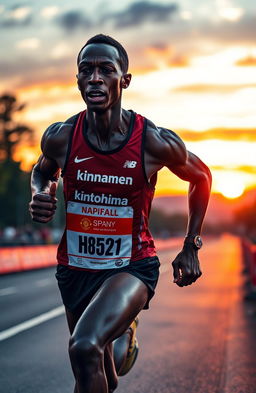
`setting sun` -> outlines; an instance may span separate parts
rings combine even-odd
[[[242,179],[238,177],[235,173],[229,173],[227,174],[223,174],[223,176],[220,176],[218,180],[216,182],[216,187],[219,192],[225,197],[230,199],[234,199],[239,197],[244,193],[245,189],[245,184],[244,184]]]

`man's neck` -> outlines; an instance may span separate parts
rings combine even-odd
[[[115,142],[119,143],[123,139],[127,132],[127,111],[121,109],[121,106],[115,106],[107,111],[100,113],[91,111],[88,109],[86,113],[87,127],[87,134],[90,141],[99,148],[105,150],[111,150],[115,144]]]
[[[87,109],[86,117],[88,126],[88,132],[91,133],[91,132],[96,133],[99,138],[103,141],[107,140],[112,134],[121,130],[122,128],[122,110],[120,106],[112,108],[107,111],[101,113],[97,112],[93,112]]]

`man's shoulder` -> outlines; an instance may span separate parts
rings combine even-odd
[[[147,140],[158,143],[158,144],[162,145],[166,143],[167,141],[171,142],[173,141],[177,143],[178,142],[183,143],[182,139],[181,139],[177,133],[170,129],[164,127],[158,126],[155,125],[151,120],[147,119],[147,127],[146,136]]]
[[[146,151],[151,155],[163,158],[164,161],[169,160],[171,154],[174,157],[177,164],[185,161],[187,152],[184,143],[177,133],[167,128],[163,127],[156,126],[151,120],[147,119],[146,145]]]
[[[55,122],[48,126],[44,133],[42,137],[41,146],[43,152],[47,154],[48,153],[54,151],[54,149],[59,148],[60,148],[68,143],[70,133],[74,126],[79,115],[75,115],[62,122]]]
[[[78,115],[75,115],[62,122],[56,122],[49,125],[45,131],[46,136],[51,137],[55,137],[61,133],[70,131],[73,127],[78,117]]]

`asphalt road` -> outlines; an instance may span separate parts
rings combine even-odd
[[[162,263],[161,274],[156,295],[152,301],[150,310],[141,312],[138,333],[140,352],[136,364],[129,374],[119,379],[118,393],[256,393],[256,304],[242,303],[242,266],[239,242],[236,238],[225,236],[221,238],[209,240],[201,252],[201,262],[203,275],[198,282],[188,287],[180,288],[173,284],[169,262],[179,249],[166,250],[158,254]],[[73,393],[73,382],[67,351],[68,331],[54,274],[55,269],[51,268],[0,277],[0,393]]]

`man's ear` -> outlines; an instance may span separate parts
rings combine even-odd
[[[130,84],[132,76],[130,73],[126,73],[128,74],[124,74],[122,77],[121,83],[121,87],[124,89],[128,88]]]

